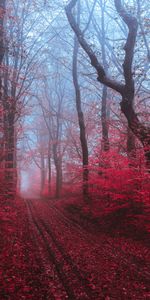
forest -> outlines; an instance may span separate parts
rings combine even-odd
[[[24,0],[0,0],[0,262],[0,299],[20,300],[24,299],[47,300],[83,299],[96,300],[146,300],[150,299],[150,163],[150,4],[149,0]]]

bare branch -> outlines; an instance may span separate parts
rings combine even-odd
[[[134,84],[132,72],[132,66],[134,54],[134,50],[136,39],[138,27],[138,23],[136,17],[133,16],[125,10],[121,3],[121,0],[114,0],[115,6],[118,13],[122,19],[128,27],[129,33],[128,31],[128,35],[125,46],[124,47],[125,53],[125,57],[123,65],[124,74],[126,86],[127,86],[128,90],[133,91],[133,95],[134,93]]]
[[[98,81],[115,90],[121,94],[122,94],[124,89],[124,85],[119,82],[115,81],[108,77],[101,63],[100,64],[94,52],[91,48],[90,46],[85,39],[83,34],[75,20],[74,15],[73,17],[72,10],[75,5],[76,5],[77,1],[78,0],[72,0],[65,8],[66,14],[71,27],[75,33],[78,39],[79,43],[87,54],[90,59],[91,63],[92,66],[96,69],[98,76]]]

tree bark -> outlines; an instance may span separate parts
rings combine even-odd
[[[15,160],[15,136],[14,119],[14,115],[13,113],[9,113],[5,120],[5,125],[4,123],[5,129],[5,177],[7,185],[6,189],[6,195],[10,198],[14,198],[15,193],[16,195],[17,179],[16,169]]]
[[[57,143],[53,144],[53,153],[54,161],[56,172],[56,183],[55,196],[57,199],[60,198],[61,194],[62,184],[62,160],[60,155],[58,155],[57,150]]]
[[[40,169],[41,173],[41,181],[40,194],[42,195],[44,190],[45,184],[45,166],[44,155],[41,151],[40,155],[41,157],[41,171]]]
[[[84,117],[81,106],[81,95],[80,88],[78,80],[77,64],[77,60],[78,54],[79,44],[77,39],[75,36],[74,41],[73,60],[73,66],[72,70],[73,80],[75,91],[76,108],[77,110],[78,118],[80,133],[80,139],[82,152],[82,156],[83,174],[83,194],[85,201],[88,201],[88,179],[89,175],[88,164],[88,147],[87,143],[85,126]]]
[[[55,195],[57,199],[60,198],[61,194],[62,184],[62,167],[61,162],[57,162],[56,171],[56,191]]]
[[[51,192],[51,157],[49,153],[48,154],[48,192],[49,196]]]
[[[1,2],[0,0],[0,107],[1,107],[3,99],[2,100],[3,95],[2,90],[2,79],[1,72],[2,64],[5,52],[4,34],[4,21],[6,5],[6,0],[2,0]],[[3,155],[4,158],[4,139],[2,135],[0,142],[1,142],[0,147],[1,152]],[[4,127],[3,120],[3,113],[2,111],[0,118],[1,118],[0,123],[0,124],[2,128]],[[4,134],[4,132],[1,133]]]
[[[135,136],[130,128],[128,126],[127,131],[127,151],[129,162],[129,166],[133,167],[135,166],[136,154],[135,138]]]
[[[110,147],[109,143],[108,128],[107,111],[107,86],[103,86],[102,95],[102,105],[101,112],[102,130],[102,150],[105,152],[109,151]],[[105,26],[104,9],[104,5],[105,5],[102,0],[101,3],[101,19],[102,35],[100,43],[101,43],[102,59],[103,65],[105,70],[109,69],[108,68],[108,66],[106,58],[106,52],[105,45],[106,41],[105,30]]]
[[[105,86],[103,87],[102,98],[102,105],[101,114],[102,130],[102,151],[106,152],[109,151],[110,147],[109,143],[108,128],[107,111],[107,87]]]
[[[0,67],[1,65],[4,57],[5,51],[4,35],[4,21],[6,6],[6,0],[1,0],[0,3]]]

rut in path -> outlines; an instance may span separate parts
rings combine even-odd
[[[143,288],[147,294],[147,289],[150,283],[147,273],[147,265],[145,259],[141,257],[140,253],[144,250],[148,258],[147,249],[142,245],[123,238],[112,238],[101,232],[99,236],[93,235],[80,225],[73,220],[60,209],[48,201],[37,199],[27,199],[25,202],[27,206],[30,225],[32,235],[37,247],[43,268],[48,276],[48,283],[47,287],[48,293],[47,300],[60,299],[80,300],[89,299],[93,300],[116,299],[120,300],[125,299],[130,299],[143,300]],[[139,289],[132,288],[139,283]]]
[[[52,230],[49,223],[44,220],[40,217],[39,218],[37,210],[31,200],[26,200],[30,217],[30,221],[34,224],[34,228],[38,233],[43,241],[44,247],[50,264],[53,264],[57,273],[57,275],[63,288],[66,293],[66,297],[69,297],[69,299],[97,299],[98,293],[90,287],[90,282],[87,280],[85,272],[81,272],[78,267],[74,262],[71,257],[66,251],[56,237],[54,232]]]

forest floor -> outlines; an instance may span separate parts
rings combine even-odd
[[[11,201],[0,201],[0,299],[21,300],[21,299],[46,300],[84,299],[95,300],[109,300],[113,299],[120,300],[150,300],[150,251],[149,226],[147,221],[148,215],[148,211],[136,205],[132,204],[104,209],[100,208],[98,213],[96,209],[90,208],[82,203],[77,198],[67,199],[63,199],[58,201],[42,199],[18,199]]]

